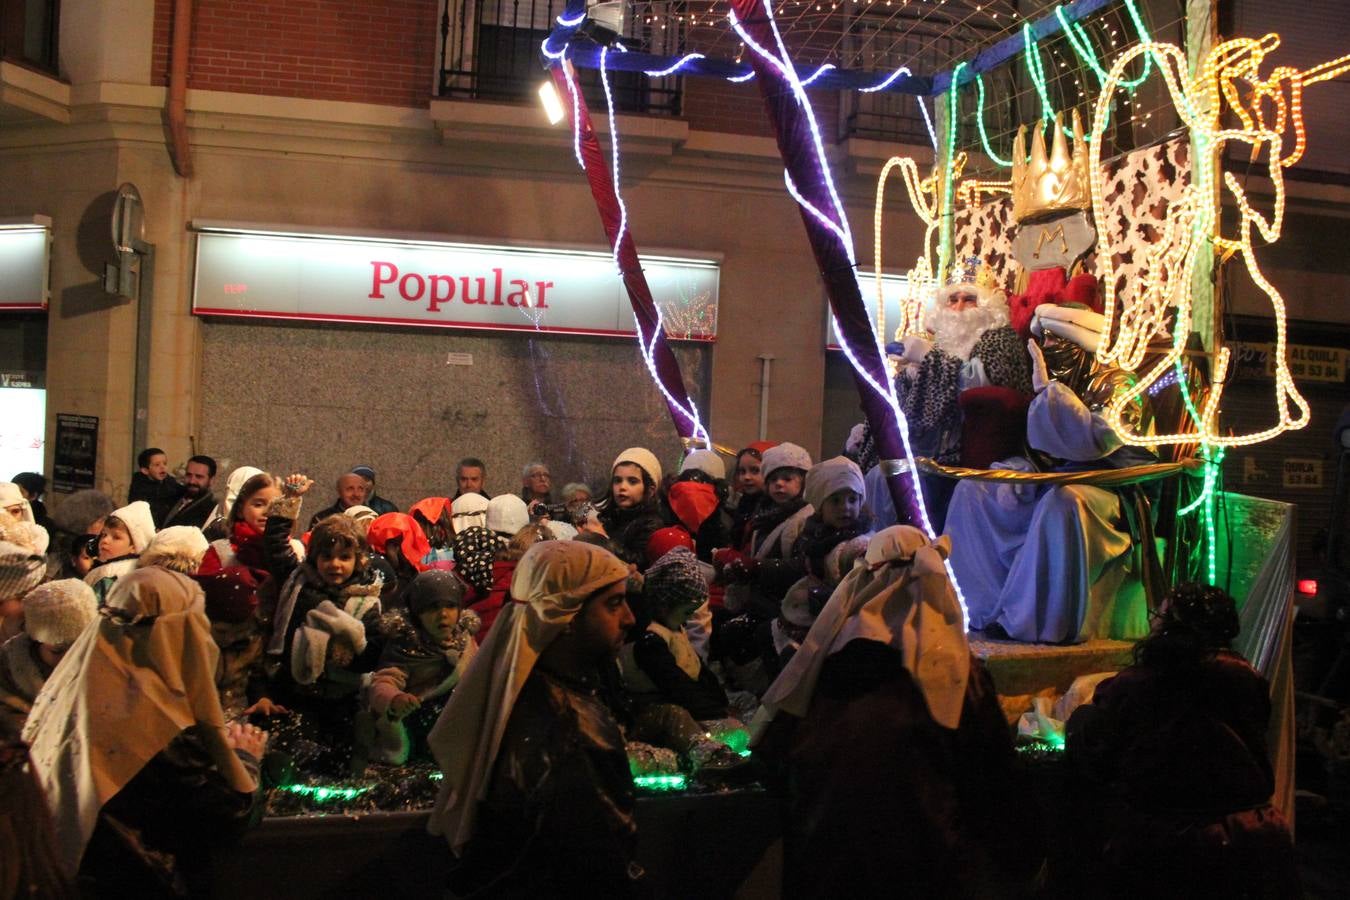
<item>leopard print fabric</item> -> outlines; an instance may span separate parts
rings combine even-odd
[[[1112,249],[1119,303],[1128,308],[1145,276],[1145,249],[1159,239],[1170,209],[1190,181],[1191,164],[1189,140],[1184,135],[1168,142],[1131,153],[1108,164],[1103,194],[1107,212],[1103,222],[1097,222],[1098,248],[1108,247]],[[999,286],[1011,294],[1022,268],[1012,256],[1012,239],[1016,232],[1009,195],[983,201],[979,207],[968,206],[957,210],[954,223],[954,259],[979,256],[992,267]],[[1082,270],[1095,275],[1098,271],[1094,252],[1087,255]]]

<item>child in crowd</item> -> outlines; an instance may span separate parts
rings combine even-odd
[[[427,568],[425,560],[431,551],[431,546],[414,518],[406,514],[395,512],[381,515],[371,522],[365,536],[370,552],[370,563],[384,575],[385,583],[380,595],[383,607],[387,610],[402,607],[404,593],[419,573]]]
[[[539,541],[556,539],[550,527],[542,523],[528,524],[519,530],[505,546],[499,548],[492,564],[490,589],[484,598],[472,604],[471,608],[481,619],[481,634],[485,635],[510,598],[509,591],[511,580],[517,563],[529,548]]]
[[[698,559],[711,564],[713,550],[730,546],[732,539],[732,518],[725,505],[728,493],[725,477],[725,464],[713,450],[694,450],[686,457],[679,472],[667,489],[666,500],[677,521],[686,528],[695,539]]]
[[[385,633],[382,627],[381,577],[369,564],[366,544],[354,519],[338,514],[320,520],[311,532],[307,557],[302,563],[284,541],[298,516],[301,498],[313,484],[306,476],[292,475],[284,482],[285,496],[274,502],[267,520],[268,549],[277,575],[286,573],[274,611],[269,618],[268,657],[275,668],[273,698],[305,718],[317,746],[315,767],[341,771],[349,765],[353,718],[363,674],[372,671],[383,649]]]
[[[199,528],[191,526],[170,526],[156,533],[140,556],[136,567],[157,566],[188,575],[194,575],[200,568],[210,546]]]
[[[34,544],[35,533],[4,510],[0,508],[0,643],[18,635],[23,628],[24,612],[24,597],[46,577],[47,562]]]
[[[746,544],[718,554],[715,560],[722,580],[728,584],[726,603],[729,610],[750,615],[760,621],[775,617],[782,594],[759,588],[758,570],[765,561],[781,561],[787,558],[808,517],[814,512],[803,496],[805,472],[813,466],[809,453],[796,444],[784,442],[765,452],[763,461],[766,489],[770,502],[748,522]]]
[[[486,527],[486,514],[489,500],[481,494],[473,492],[460,495],[451,502],[451,518],[454,532],[456,536],[471,527]]]
[[[119,577],[129,573],[137,567],[140,553],[148,546],[156,531],[149,504],[145,501],[136,501],[113,511],[106,519],[99,537],[97,562],[84,579],[92,587],[101,606],[105,602],[108,593]]]
[[[770,670],[775,673],[797,648],[837,584],[865,550],[869,531],[869,520],[862,511],[865,491],[863,474],[855,462],[843,455],[812,466],[805,479],[804,493],[808,506],[816,511],[807,517],[787,559],[763,563],[759,571],[761,582],[776,589],[791,580],[783,595],[778,617],[772,623],[773,656]]]
[[[466,585],[454,572],[433,569],[417,575],[406,593],[407,609],[393,615],[389,637],[367,693],[368,723],[373,724],[373,735],[357,743],[370,743],[370,760],[401,765],[411,756],[426,756],[425,738],[478,647],[474,639],[482,624],[475,612],[464,608]]]
[[[437,563],[453,561],[453,551],[454,533],[450,499],[443,497],[429,497],[418,501],[409,508],[409,513],[421,528],[431,548],[427,562],[434,567]]]
[[[19,736],[34,699],[72,643],[98,616],[98,604],[91,588],[79,579],[64,579],[43,584],[29,591],[23,598],[24,630],[0,646],[0,740],[14,740]]]
[[[254,474],[241,484],[224,520],[225,536],[213,540],[200,569],[202,574],[212,574],[225,567],[243,565],[260,570],[269,569],[264,531],[270,507],[281,495],[281,483],[274,475],[254,470]]]
[[[656,455],[644,448],[629,448],[617,456],[611,469],[611,480],[605,496],[599,505],[600,522],[609,538],[615,541],[622,550],[622,559],[641,568],[646,565],[645,550],[652,534],[669,523],[665,521],[658,492],[662,477],[662,470]]]
[[[269,582],[266,573],[243,566],[231,566],[208,575],[194,576],[204,593],[206,614],[210,622],[212,638],[220,652],[217,667],[216,682],[222,708],[230,721],[254,714],[269,716],[288,711],[272,700],[265,664],[263,632],[259,622],[260,588]]]

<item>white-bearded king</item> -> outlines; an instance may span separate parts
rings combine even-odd
[[[1009,311],[1005,295],[995,288],[992,273],[974,256],[954,271],[949,284],[936,290],[926,318],[934,340],[912,337],[904,339],[897,389],[916,453],[950,465],[958,462],[961,427],[960,392],[971,388],[997,386],[1031,394],[1030,364],[1026,348],[1009,324]]]

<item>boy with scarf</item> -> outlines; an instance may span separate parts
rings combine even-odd
[[[275,672],[275,700],[306,717],[322,749],[315,761],[323,768],[344,768],[348,762],[356,700],[363,674],[372,671],[384,647],[381,598],[383,579],[369,564],[366,543],[355,520],[340,514],[318,521],[311,533],[307,558],[301,563],[286,538],[294,524],[303,494],[313,482],[303,476],[292,475],[284,482],[284,496],[273,502],[265,527],[272,571],[285,576],[273,617],[266,650]]]
[[[373,725],[373,740],[369,755],[374,761],[403,765],[412,753],[426,754],[425,738],[477,649],[475,638],[482,624],[476,613],[464,607],[467,585],[451,571],[433,570],[422,572],[413,580],[405,596],[408,609],[391,615],[390,635],[380,659],[380,668],[374,673],[367,695],[367,725]]]

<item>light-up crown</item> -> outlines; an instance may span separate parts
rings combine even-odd
[[[978,256],[972,256],[959,260],[953,260],[947,281],[947,286],[962,285],[973,285],[977,287],[992,290],[998,288],[998,282],[993,269]]]
[[[1072,115],[1074,146],[1071,156],[1062,126],[1062,114],[1056,114],[1052,127],[1054,135],[1048,160],[1043,132],[1039,124],[1033,128],[1030,157],[1027,161],[1025,134],[1026,126],[1020,126],[1013,146],[1013,160],[1011,180],[1014,218],[1020,222],[1054,212],[1090,209],[1092,205],[1087,164],[1087,143],[1084,138],[1080,117],[1075,109]]]

